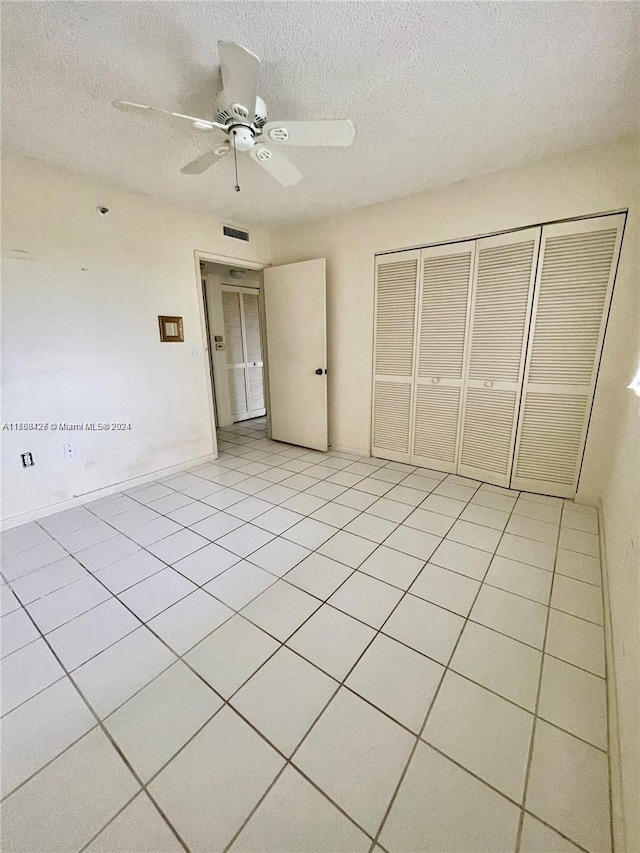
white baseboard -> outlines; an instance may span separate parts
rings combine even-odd
[[[607,685],[608,738],[612,833],[613,850],[617,853],[623,853],[626,849],[624,811],[622,791],[620,748],[618,728],[617,699],[617,689],[609,591],[608,570],[606,551],[606,539],[601,502],[597,502],[598,509],[600,540],[600,553],[602,572],[604,615],[605,657]],[[580,503],[587,503],[583,498]]]
[[[332,444],[329,450],[340,453],[344,453],[361,457],[370,457],[370,448],[362,449],[364,448],[356,448],[340,445]]]
[[[579,505],[585,505],[595,507],[600,509],[601,504],[600,497],[596,495],[581,493],[577,493],[574,499],[574,502]]]
[[[152,482],[183,470],[212,462],[217,458],[217,454],[208,454],[208,455],[185,461],[178,464],[151,472],[129,480],[118,482],[102,488],[84,493],[63,501],[3,519],[0,523],[0,529],[5,530],[75,507],[148,482]]]

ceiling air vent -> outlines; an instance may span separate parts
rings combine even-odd
[[[249,232],[238,229],[227,225],[223,225],[223,232],[224,236],[231,237],[238,240],[249,241]]]

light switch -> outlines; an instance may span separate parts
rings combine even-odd
[[[193,358],[199,358],[201,354],[201,349],[197,346],[191,346],[190,349],[190,357]]]

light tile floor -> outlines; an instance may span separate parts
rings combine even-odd
[[[268,441],[262,419],[220,431],[220,458],[212,463],[5,532],[2,537],[2,848],[7,853],[213,851],[402,851],[532,853],[611,850],[603,621],[597,513],[565,500],[516,492],[383,460],[319,453]]]

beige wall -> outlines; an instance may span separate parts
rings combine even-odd
[[[3,422],[100,421],[132,422],[131,432],[2,432],[3,518],[52,511],[58,503],[213,453],[208,391],[209,378],[199,310],[195,250],[261,262],[269,262],[269,235],[252,228],[250,244],[223,237],[220,222],[210,216],[198,214],[22,158],[6,157],[3,165],[2,220]],[[185,343],[159,343],[158,314],[176,314],[184,317]],[[20,452],[33,451],[36,465],[30,469],[21,468]],[[64,442],[75,442],[78,457],[68,461],[63,454]],[[97,216],[98,204],[111,208],[108,217]],[[199,355],[191,357],[191,347],[198,347]]]
[[[541,222],[626,208],[630,209],[580,487],[584,499],[602,498],[608,558],[623,762],[622,767],[629,851],[640,851],[640,831],[637,805],[640,800],[638,726],[638,675],[640,671],[638,590],[640,525],[638,400],[626,387],[637,369],[639,357],[638,324],[640,277],[638,235],[640,215],[638,138],[627,138],[617,143],[596,147],[364,209],[351,213],[280,230],[272,234],[273,263],[284,263],[319,257],[327,258],[328,305],[330,438],[334,447],[362,453],[369,452],[374,253],[479,235]]]

